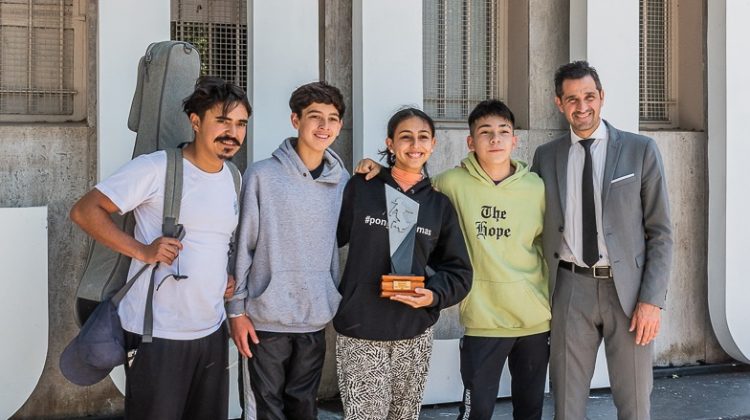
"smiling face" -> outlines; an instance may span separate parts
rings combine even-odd
[[[195,133],[195,142],[196,154],[201,158],[217,159],[223,161],[231,158],[238,152],[245,138],[247,125],[249,116],[246,108],[238,104],[223,114],[223,103],[218,103],[211,108],[207,110],[202,118],[194,113],[190,115],[191,124]]]
[[[436,140],[429,124],[421,118],[414,116],[403,120],[397,125],[392,138],[386,138],[386,147],[395,155],[395,166],[403,170],[414,173],[421,173],[422,168],[433,151]]]
[[[342,127],[342,122],[338,111],[334,105],[330,104],[317,103],[313,103],[303,109],[300,116],[296,113],[292,113],[291,118],[293,127],[298,130],[298,139],[297,148],[300,155],[310,153],[322,156],[323,152],[330,146],[337,137]]]
[[[467,145],[470,151],[475,152],[477,159],[482,167],[488,172],[494,169],[500,168],[510,164],[510,160],[511,154],[517,143],[517,136],[514,135],[511,123],[504,118],[492,115],[477,119],[472,128],[472,134],[467,139]]]
[[[554,98],[558,108],[564,115],[575,133],[582,138],[588,138],[596,129],[599,125],[600,121],[600,112],[604,102],[604,91],[597,90],[595,80],[589,75],[579,79],[567,79],[562,82],[562,96]]]

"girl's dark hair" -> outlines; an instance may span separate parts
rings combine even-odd
[[[414,117],[419,118],[428,124],[432,136],[434,137],[435,133],[435,125],[433,119],[423,111],[414,107],[405,107],[396,112],[389,120],[387,126],[387,137],[393,140],[396,129],[400,123],[407,119]],[[378,153],[381,157],[381,161],[384,157],[388,166],[391,167],[395,165],[396,159],[394,154],[389,151],[387,147],[384,149],[379,151]]]
[[[183,101],[183,111],[189,116],[194,113],[198,115],[201,119],[205,116],[206,111],[212,108],[217,104],[222,104],[222,115],[225,115],[237,106],[241,105],[245,107],[249,117],[252,113],[252,109],[250,105],[245,91],[240,87],[235,84],[214,76],[202,76],[197,79],[194,92]]]

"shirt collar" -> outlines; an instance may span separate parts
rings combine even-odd
[[[606,124],[603,119],[601,119],[599,125],[589,138],[595,139],[594,143],[598,143],[600,139],[601,140],[606,140],[608,137],[608,132]],[[584,139],[575,134],[575,133],[571,127],[570,130],[571,145],[576,143]]]

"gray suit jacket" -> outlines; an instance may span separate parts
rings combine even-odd
[[[668,200],[662,160],[656,145],[652,138],[618,130],[605,121],[609,136],[602,190],[602,221],[604,238],[612,267],[614,280],[620,303],[625,313],[631,316],[637,302],[645,302],[664,308],[672,255],[672,235]],[[550,268],[550,296],[554,299],[555,283],[560,249],[563,238],[568,153],[571,141],[569,132],[564,135],[537,148],[534,155],[532,168],[544,181],[546,193],[546,208],[544,220],[543,243],[545,258]]]

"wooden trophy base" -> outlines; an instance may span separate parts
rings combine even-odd
[[[396,295],[417,295],[415,291],[416,288],[425,288],[424,277],[421,276],[389,274],[381,276],[381,290],[380,297],[387,298]]]

